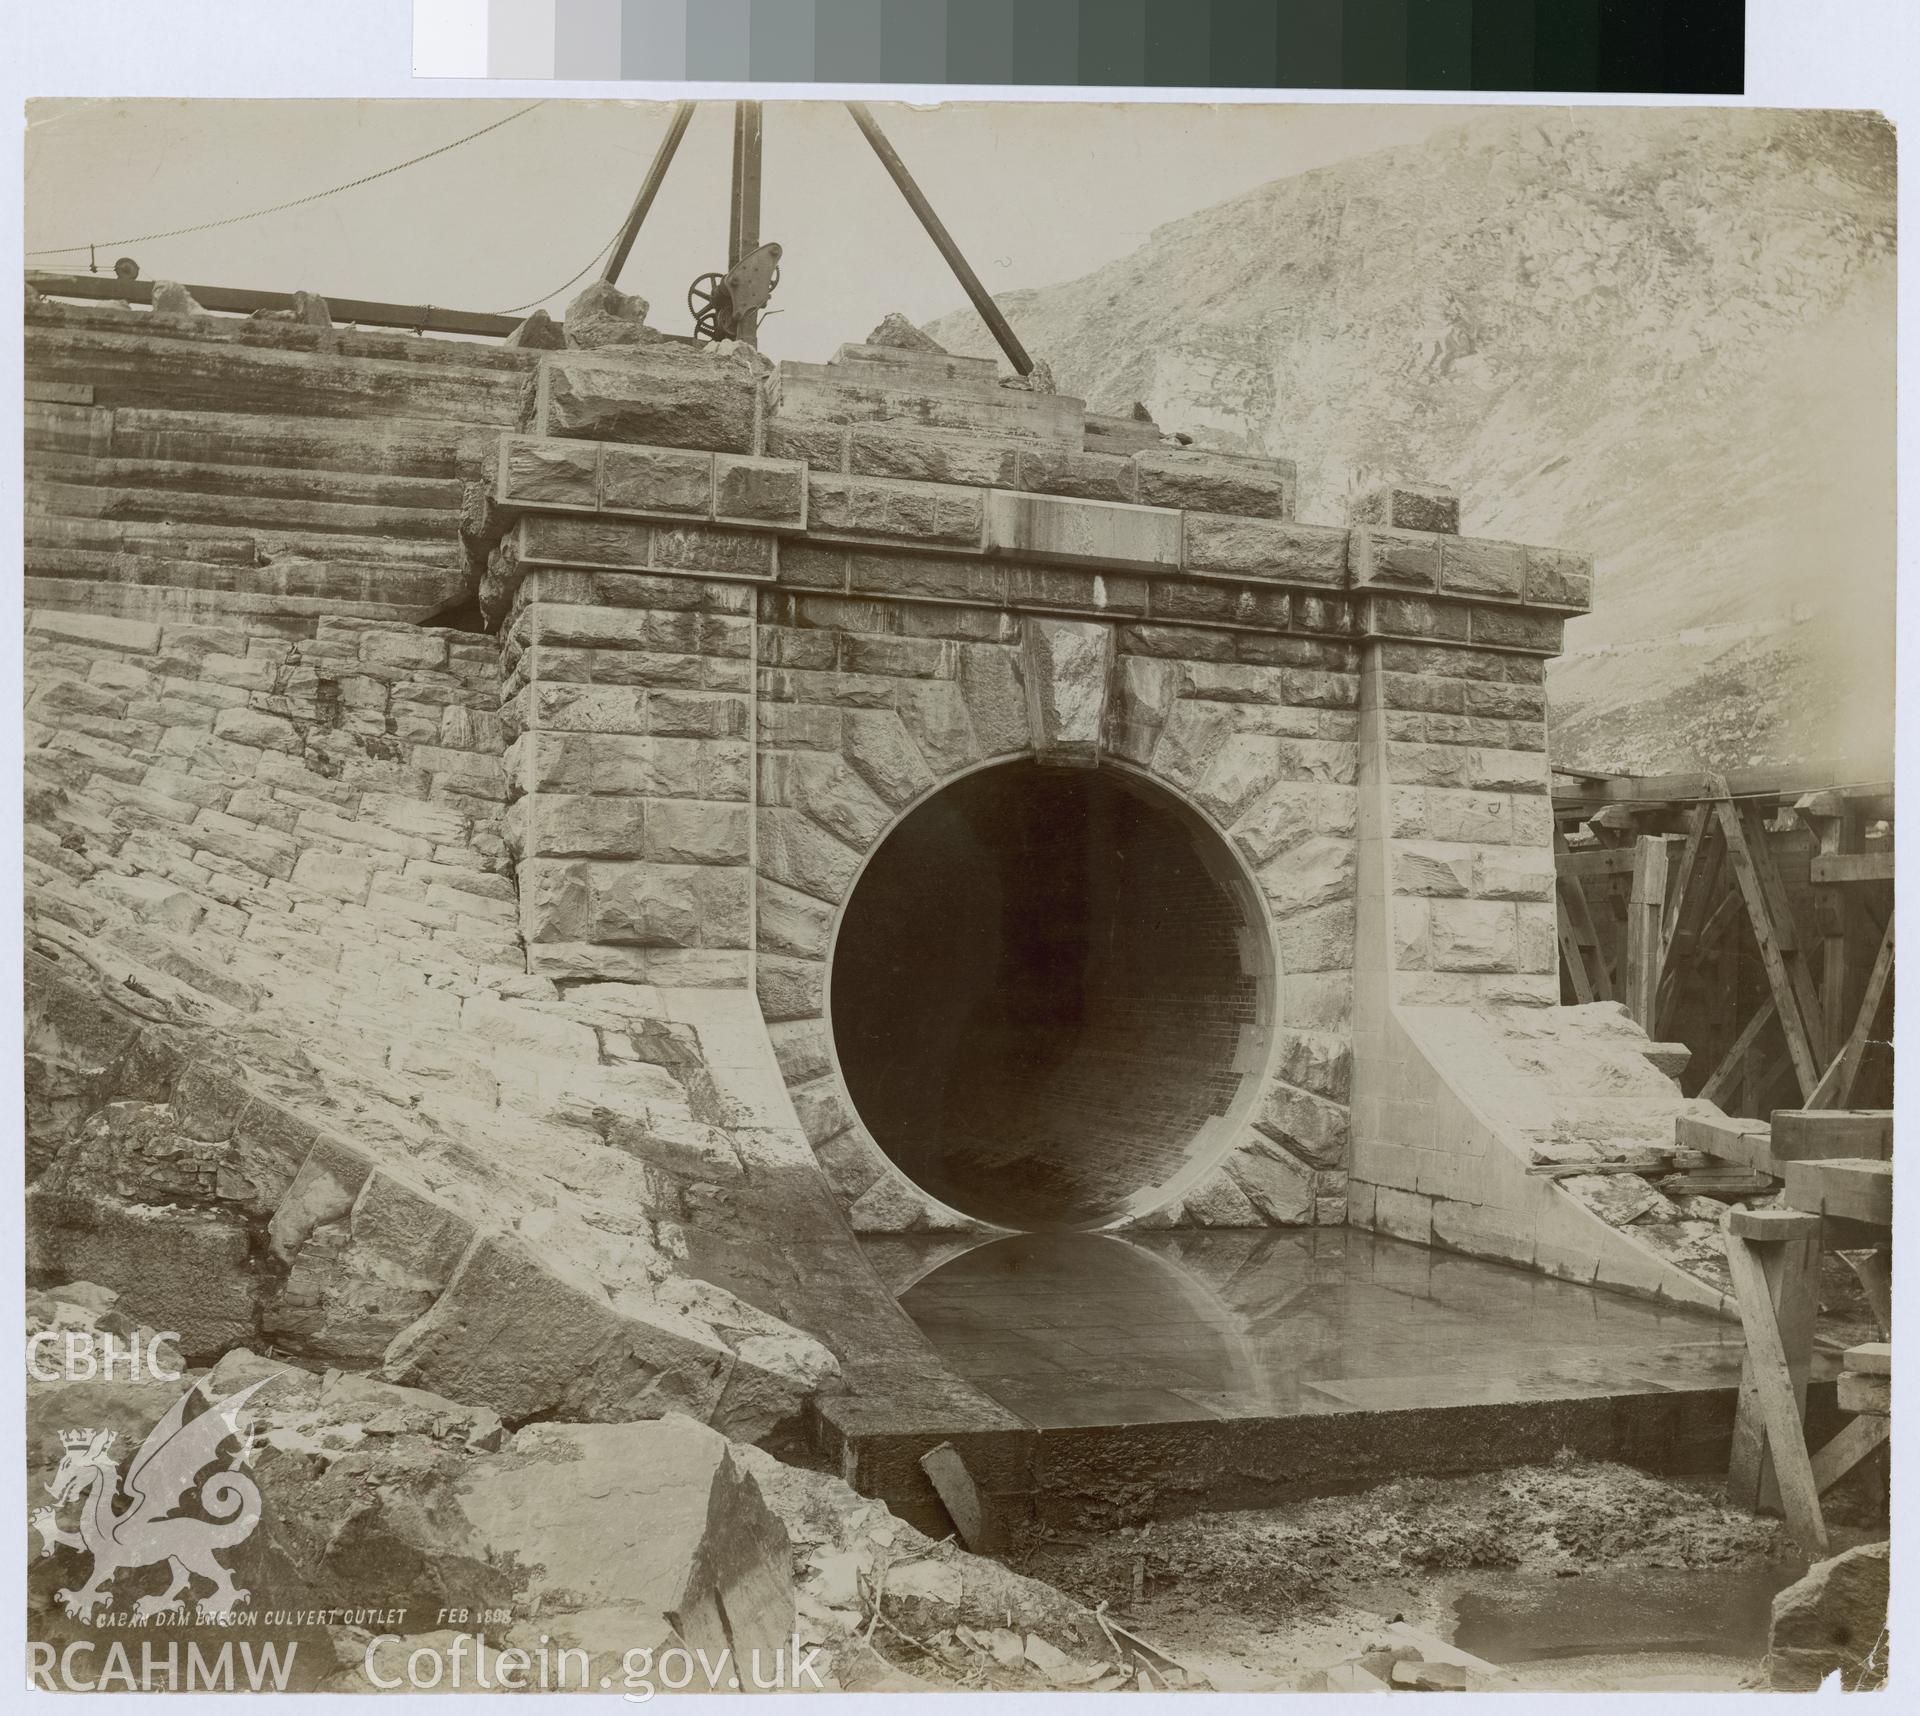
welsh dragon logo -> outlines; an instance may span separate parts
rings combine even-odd
[[[172,1578],[165,1592],[137,1599],[133,1612],[139,1618],[182,1613],[193,1576],[213,1582],[213,1592],[195,1605],[200,1612],[224,1616],[249,1597],[215,1555],[245,1541],[261,1522],[259,1487],[244,1471],[257,1445],[252,1418],[241,1419],[239,1409],[271,1376],[217,1401],[206,1395],[204,1407],[189,1419],[186,1408],[203,1387],[188,1388],[146,1437],[122,1474],[110,1456],[116,1432],[81,1429],[62,1431],[63,1457],[48,1487],[56,1506],[37,1509],[31,1522],[42,1538],[42,1557],[62,1547],[86,1550],[94,1557],[91,1574],[84,1586],[55,1593],[69,1616],[88,1622],[98,1606],[111,1600],[106,1588],[119,1573],[167,1562]],[[74,1497],[79,1501],[78,1531],[60,1529],[57,1509]],[[176,1511],[191,1490],[205,1517]],[[208,1472],[229,1442],[236,1445],[221,1469]],[[128,1501],[116,1511],[118,1493]]]

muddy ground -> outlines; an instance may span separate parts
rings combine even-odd
[[[1770,1596],[1805,1570],[1779,1522],[1727,1507],[1719,1478],[1674,1480],[1568,1457],[1555,1463],[1450,1479],[1414,1478],[1265,1511],[1196,1515],[1095,1536],[1033,1535],[1009,1556],[1013,1566],[1107,1611],[1222,1689],[1291,1689],[1366,1648],[1397,1620],[1503,1665],[1520,1685],[1572,1688],[1712,1689],[1761,1684]],[[1872,1481],[1834,1500],[1836,1546],[1885,1533]]]

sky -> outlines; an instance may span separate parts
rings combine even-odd
[[[84,273],[87,253],[33,256],[37,248],[99,242],[102,274],[124,253],[140,262],[142,277],[493,311],[539,302],[557,314],[585,283],[559,290],[618,230],[667,123],[664,104],[556,100],[426,163],[297,209],[181,237],[116,242],[244,213],[352,180],[449,142],[527,105],[524,101],[154,101],[34,102],[25,143],[27,266]],[[1156,226],[1275,179],[1470,122],[1477,110],[1457,106],[873,105],[877,118],[991,293],[1073,279],[1138,247]],[[760,339],[771,357],[822,360],[897,309],[922,322],[965,302],[957,284],[838,102],[766,103],[761,238],[783,244],[782,278]],[[685,292],[695,275],[725,267],[731,123],[727,102],[701,104],[619,283],[651,301],[653,326],[674,334],[691,328]]]

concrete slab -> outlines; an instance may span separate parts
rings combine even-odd
[[[1252,1505],[1413,1472],[1464,1471],[1552,1458],[1562,1447],[1666,1471],[1707,1471],[1724,1464],[1742,1356],[1739,1325],[1691,1308],[1668,1306],[1352,1229],[1016,1234],[954,1253],[952,1238],[926,1240],[930,1267],[916,1277],[897,1254],[915,1239],[888,1237],[890,1279],[908,1282],[899,1303],[951,1369],[1024,1426],[1004,1437],[996,1501],[1050,1522]],[[887,1409],[870,1397],[845,1418],[842,1446],[875,1482],[902,1462]],[[1833,1356],[1816,1358],[1813,1416],[1831,1416]],[[900,1422],[903,1437],[925,1439],[936,1429],[917,1412]]]

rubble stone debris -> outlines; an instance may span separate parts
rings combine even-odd
[[[896,311],[888,314],[868,335],[865,343],[869,345],[946,355],[945,349],[911,322],[903,313]]]
[[[569,303],[564,316],[564,345],[574,350],[595,350],[655,343],[667,337],[646,324],[650,305],[645,298],[620,292],[610,281],[596,280]]]

